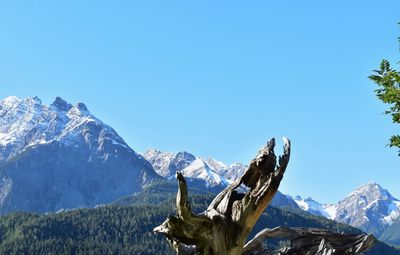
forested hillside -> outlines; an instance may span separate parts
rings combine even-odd
[[[153,228],[158,225],[169,215],[174,213],[175,201],[166,191],[170,189],[172,194],[173,187],[166,183],[158,185],[160,192],[157,192],[155,187],[149,187],[145,192],[138,194],[141,204],[125,205],[115,205],[99,207],[95,209],[80,209],[45,215],[40,215],[29,213],[14,213],[0,217],[1,238],[0,243],[0,254],[143,254],[174,254],[163,237],[152,232]],[[340,232],[360,232],[355,228],[320,217],[311,215],[303,211],[295,212],[283,209],[269,207],[266,212],[261,218],[253,230],[253,234],[263,228],[279,226],[296,226],[325,228]],[[204,209],[214,196],[210,194],[193,194],[191,198],[193,209],[198,212]],[[370,254],[400,254],[390,247],[380,243]],[[154,203],[153,205],[143,204],[147,201]]]

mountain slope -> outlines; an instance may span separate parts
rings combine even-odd
[[[143,154],[144,158],[151,163],[155,171],[160,175],[168,179],[174,179],[176,171],[180,171],[188,180],[191,184],[197,187],[205,188],[210,190],[219,191],[229,185],[232,180],[227,178],[227,176],[233,177],[232,173],[241,175],[244,171],[244,167],[242,170],[235,164],[235,168],[228,172],[228,167],[219,162],[209,159],[208,161],[195,156],[185,151],[176,153],[164,152],[152,149],[150,149]],[[222,175],[223,171],[226,175]]]
[[[143,186],[158,178],[151,165],[138,154],[133,151],[113,129],[92,115],[83,103],[73,106],[58,97],[50,106],[45,105],[37,98],[31,98],[19,99],[15,97],[10,97],[0,101],[0,213],[6,213],[14,211],[24,211],[39,212],[56,211],[63,208],[92,207],[98,204],[108,203],[120,197],[128,195],[141,190]]]
[[[360,187],[352,192],[342,200],[335,204],[322,204],[310,198],[304,199],[298,196],[294,197],[285,195],[287,200],[291,200],[295,202],[299,208],[315,215],[323,216],[330,219],[357,227],[365,232],[374,234],[377,237],[394,245],[400,245],[400,201],[392,196],[389,192],[376,183],[370,183]],[[292,206],[289,201],[289,207],[296,209],[296,206]]]
[[[247,165],[245,165],[241,163],[234,163],[230,165],[227,165],[223,163],[212,158],[209,158],[204,160],[205,163],[218,174],[223,177],[230,181],[233,181],[241,177],[247,168]]]
[[[400,220],[400,200],[395,198],[386,190],[376,183],[370,183],[360,187],[352,192],[337,204],[330,205],[328,204],[321,204],[315,201],[310,198],[304,199],[297,197],[294,198],[295,202],[304,210],[314,214],[319,215],[344,223],[348,224],[361,229],[366,232],[371,233],[379,237],[383,231],[399,218]]]
[[[359,228],[365,231],[379,236],[386,227],[392,224],[394,220],[400,216],[400,201],[396,199],[386,190],[376,183],[370,183],[360,187],[338,203],[334,219],[338,221],[346,223]]]
[[[169,178],[175,176],[176,171],[181,171],[187,167],[196,160],[195,156],[187,152],[179,152],[175,154],[168,152],[164,152],[154,149],[150,149],[143,154],[144,158],[151,163],[154,169],[160,176]]]
[[[212,158],[204,159],[197,157],[190,153],[185,151],[176,153],[164,152],[153,149],[148,149],[143,155],[144,158],[150,162],[157,173],[169,180],[174,180],[176,171],[180,171],[186,178],[189,184],[189,188],[198,189],[204,189],[213,192],[218,192],[229,185],[233,181],[241,177],[247,168],[245,164],[237,163],[227,165],[222,162]],[[273,206],[281,207],[300,208],[294,200],[289,196],[283,194],[278,191],[272,202]],[[177,193],[175,188],[173,193]]]
[[[400,217],[398,220],[389,226],[380,234],[379,239],[381,240],[400,247]]]
[[[324,204],[322,204],[316,201],[310,197],[304,199],[299,196],[297,196],[293,197],[289,196],[301,209],[310,213],[316,215],[322,216],[330,219],[334,219],[336,212],[336,205]]]

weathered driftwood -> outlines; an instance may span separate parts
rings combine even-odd
[[[246,244],[243,250],[243,255],[266,255],[270,254],[289,255],[307,254],[324,255],[336,254],[339,255],[351,255],[360,253],[367,250],[375,244],[376,240],[372,235],[354,234],[345,234],[333,233],[323,229],[305,228],[297,228],[277,227],[273,229],[265,229],[261,231],[251,240]],[[263,245],[266,239],[271,239],[273,238],[277,238],[290,240],[290,245],[282,248],[276,251],[268,251]]]
[[[178,186],[178,191],[176,203],[177,207],[177,216],[171,216],[163,223],[154,229],[155,232],[164,234],[173,248],[180,255],[192,254],[213,255],[242,255],[245,249],[248,255],[253,253],[251,247],[260,247],[250,243],[245,247],[245,243],[250,232],[260,216],[271,201],[277,191],[289,161],[290,155],[290,141],[284,137],[284,154],[279,157],[278,162],[274,152],[275,140],[271,139],[266,146],[261,149],[256,158],[252,160],[248,168],[241,178],[235,181],[228,187],[216,196],[204,213],[196,215],[192,212],[188,200],[188,195],[186,181],[181,173],[177,172]],[[253,250],[258,253],[261,250]]]

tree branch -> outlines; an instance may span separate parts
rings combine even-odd
[[[243,248],[246,254],[270,254],[261,246],[265,238],[278,237],[290,239],[291,245],[280,254],[309,254],[306,252],[315,250],[315,254],[323,254],[318,251],[343,251],[335,254],[356,254],[372,245],[374,240],[372,236],[341,235],[322,230],[313,229],[287,228],[266,229],[245,245],[246,240],[254,225],[269,204],[276,193],[287,167],[290,157],[291,145],[289,140],[284,137],[284,154],[277,159],[274,152],[275,140],[273,137],[259,152],[244,174],[216,196],[204,213],[197,215],[192,213],[188,200],[188,191],[186,181],[182,174],[178,172],[176,176],[178,181],[178,191],[176,200],[177,216],[172,216],[159,226],[154,229],[155,232],[165,234],[170,244],[178,254],[227,255],[243,255]]]
[[[372,235],[339,234],[322,229],[304,228],[297,228],[277,227],[272,229],[265,229],[261,231],[251,240],[244,246],[243,255],[261,254],[268,251],[263,247],[263,243],[269,238],[284,238],[290,241],[291,243],[290,247],[283,248],[279,251],[281,255],[290,254],[334,254],[347,255],[358,254],[370,248],[375,244],[376,240]]]

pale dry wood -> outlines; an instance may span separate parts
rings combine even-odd
[[[304,228],[297,228],[277,227],[273,229],[265,229],[261,231],[251,240],[245,245],[243,252],[244,255],[274,254],[286,255],[305,254],[326,255],[330,254],[345,255],[351,255],[358,254],[369,249],[375,244],[376,240],[372,235],[356,234],[345,234],[333,233],[324,229]],[[272,253],[266,249],[263,245],[265,241],[273,238],[277,238],[290,240],[290,245]]]
[[[165,235],[170,241],[171,246],[180,254],[189,252],[201,254],[236,255],[242,254],[243,247],[251,230],[258,219],[270,202],[277,191],[290,157],[290,141],[284,138],[284,154],[279,159],[277,165],[277,159],[274,153],[275,140],[271,139],[266,146],[261,149],[257,156],[250,164],[247,170],[240,179],[234,182],[217,196],[210,205],[206,211],[198,215],[193,214],[188,203],[188,196],[186,182],[181,173],[177,173],[179,188],[177,196],[177,216],[171,216],[162,224],[154,229],[154,231]],[[243,187],[248,190],[243,192]]]
[[[197,215],[192,212],[188,200],[188,191],[186,181],[182,174],[178,172],[176,176],[178,181],[178,192],[176,201],[177,211],[177,216],[171,216],[159,226],[155,228],[153,232],[164,234],[172,247],[179,255],[190,255],[194,254],[209,255],[242,255],[244,251],[248,254],[271,254],[260,249],[261,238],[268,235],[258,235],[258,239],[245,245],[247,238],[258,219],[272,200],[279,187],[290,158],[290,141],[284,137],[284,154],[277,159],[274,153],[275,141],[273,137],[251,162],[245,173],[228,187],[218,194],[203,213]],[[292,243],[297,244],[293,239]],[[267,231],[263,233],[272,233]]]

